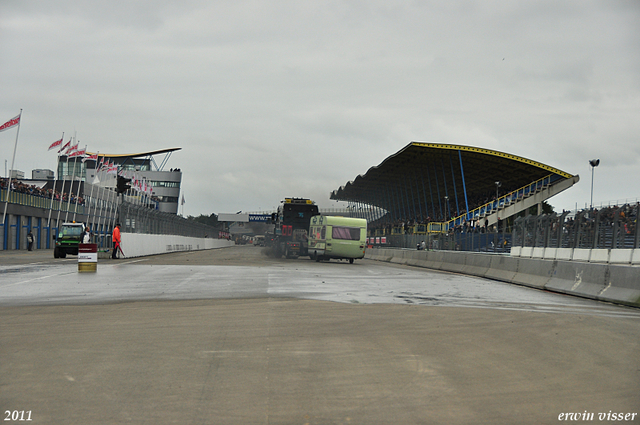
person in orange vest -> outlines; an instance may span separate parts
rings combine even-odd
[[[112,259],[118,259],[117,254],[120,249],[121,238],[120,231],[120,225],[121,224],[117,223],[113,231],[112,236],[113,243],[114,245],[112,253]]]

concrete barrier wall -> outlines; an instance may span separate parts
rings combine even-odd
[[[640,307],[640,266],[616,264],[601,261],[606,256],[611,260],[611,253],[597,252],[595,262],[549,259],[454,251],[422,251],[406,249],[376,248],[366,250],[365,258],[370,259],[471,275],[593,299]],[[555,255],[566,257],[568,252],[562,251]],[[623,259],[627,259],[627,253],[623,254]],[[630,260],[634,253],[628,253]]]
[[[510,255],[513,257],[526,258],[530,258],[571,261],[580,261],[596,263],[629,264],[640,264],[640,249],[604,249],[560,248],[518,247],[512,247]]]
[[[171,235],[160,235],[129,233],[122,233],[122,250],[126,257],[135,257],[167,253],[181,251],[186,251],[219,248],[233,246],[235,242],[222,239],[200,238]]]

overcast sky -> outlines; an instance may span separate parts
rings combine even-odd
[[[23,109],[15,167],[30,177],[32,168],[56,169],[56,154],[46,148],[63,134],[73,135],[92,152],[125,153],[179,147],[165,167],[183,170],[184,215],[274,209],[285,196],[313,198],[321,207],[336,206],[328,194],[414,141],[469,145],[498,150],[536,160],[581,177],[579,184],[549,201],[557,209],[583,207],[589,203],[591,179],[590,159],[602,159],[595,171],[594,203],[640,198],[640,1],[377,1],[206,1],[0,0],[0,125]],[[11,162],[16,130],[0,132],[0,160]]]

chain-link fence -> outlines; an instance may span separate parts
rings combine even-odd
[[[403,234],[393,234],[384,236],[384,243],[380,242],[382,237],[370,237],[371,245],[378,245],[388,247],[392,247],[414,249],[422,249],[423,243],[426,250],[450,250],[480,252],[487,252],[506,253],[510,252],[512,235],[509,233],[504,233],[477,231],[464,232],[466,231],[454,232],[445,233]]]
[[[513,228],[513,246],[534,247],[569,248],[578,248],[593,249],[600,248],[619,249],[623,248],[632,249],[640,247],[640,232],[637,227],[637,221],[640,203],[596,209],[586,209],[576,213],[564,212],[559,215],[555,213],[548,215],[522,217],[515,220]]]
[[[159,234],[170,235],[175,235],[204,238],[205,237],[214,238],[218,238],[218,229],[183,217],[158,211],[141,205],[133,204],[123,201],[119,206],[119,221],[121,225],[121,231],[128,233]]]

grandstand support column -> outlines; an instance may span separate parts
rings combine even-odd
[[[423,217],[422,208],[422,203],[420,199],[420,192],[418,186],[417,176],[415,170],[413,170],[413,175],[414,179],[413,179],[416,185],[416,191],[417,205],[418,203],[420,217]],[[414,206],[415,208],[415,204],[414,202]]]
[[[620,247],[619,244],[621,239],[623,239],[619,233],[620,225],[620,211],[618,210],[614,212],[613,223],[612,245],[611,246],[612,250]]]
[[[425,210],[425,214],[424,218],[427,219],[425,218],[429,217],[429,212],[426,193],[426,190],[424,182],[424,175],[421,168],[421,179],[423,191],[424,200]]]
[[[390,204],[393,211],[391,224],[392,224],[400,219],[400,211],[398,208],[396,200],[394,198],[394,194],[391,186],[388,189],[388,193],[390,201]]]
[[[374,193],[374,201],[373,201],[375,204],[373,208],[373,220],[374,222],[378,220],[379,218],[379,209],[378,205],[380,205],[379,194],[377,190]]]
[[[405,222],[412,215],[411,210],[411,202],[409,197],[409,193],[406,182],[406,176],[402,176],[404,177],[404,182],[401,183],[401,187],[404,186],[404,194],[406,198],[406,204],[407,208],[405,212]]]
[[[437,168],[434,167],[434,174],[436,183],[437,195],[440,213],[440,218],[444,218],[444,214],[442,204],[442,200],[439,187],[439,183],[437,174]],[[441,221],[443,220],[438,220]]]
[[[413,218],[417,217],[417,213],[415,205],[416,205],[414,197],[413,188],[411,180],[409,179],[408,185],[411,192],[411,201],[410,205],[412,205],[413,209]],[[407,185],[407,179],[406,175],[404,176],[405,182],[405,188]],[[409,204],[409,195],[407,192],[407,198]],[[410,207],[409,212],[411,215],[411,209]]]
[[[558,220],[557,233],[556,237],[557,239],[557,243],[556,248],[562,248],[563,233],[565,229],[565,221],[566,217],[570,212],[565,210]]]
[[[394,212],[393,203],[390,197],[389,189],[388,187],[388,183],[386,183],[384,187],[383,194],[384,199],[385,197],[385,204],[389,206],[388,207],[390,217],[388,219],[391,224],[394,220]]]
[[[436,209],[434,200],[433,195],[434,193],[432,189],[430,176],[429,172],[429,168],[427,166],[427,173],[429,189],[431,200],[431,210],[433,215],[432,219],[436,220]]]
[[[601,215],[605,213],[602,209],[596,213],[594,224],[592,227],[593,236],[592,239],[592,244],[591,248],[594,249],[598,247],[599,241],[599,235],[597,229],[601,228],[600,227],[601,219]],[[592,209],[589,213],[589,219],[593,220],[592,214],[594,213]],[[612,244],[615,240],[615,233],[613,236]]]
[[[458,150],[460,166],[462,181],[465,200],[465,204],[467,219],[468,221],[469,217],[468,215],[469,213],[469,209],[467,193],[466,187],[466,183],[464,175],[463,163],[462,161],[461,150]]]
[[[447,214],[446,221],[450,220],[451,217],[449,209],[449,195],[447,181],[446,176],[446,172],[443,160],[441,159],[441,163],[443,175],[443,181],[445,193],[445,197],[447,200],[447,204],[446,208]]]
[[[458,199],[457,189],[456,187],[455,174],[452,157],[451,158],[451,153],[449,156],[451,169],[452,181],[453,188],[454,192],[454,196],[456,205],[456,211],[455,216],[458,216],[460,211]]]
[[[392,196],[391,191],[389,187],[389,183],[385,181],[385,191],[386,201],[388,204],[389,208],[388,208],[391,212],[390,217],[390,221],[391,223],[395,221],[395,215],[396,215]]]
[[[398,188],[398,184],[396,181],[395,184],[394,191],[395,193],[398,206],[398,213],[399,219],[403,219],[406,215],[406,213],[404,210],[404,203],[401,196],[401,191],[396,188]]]

